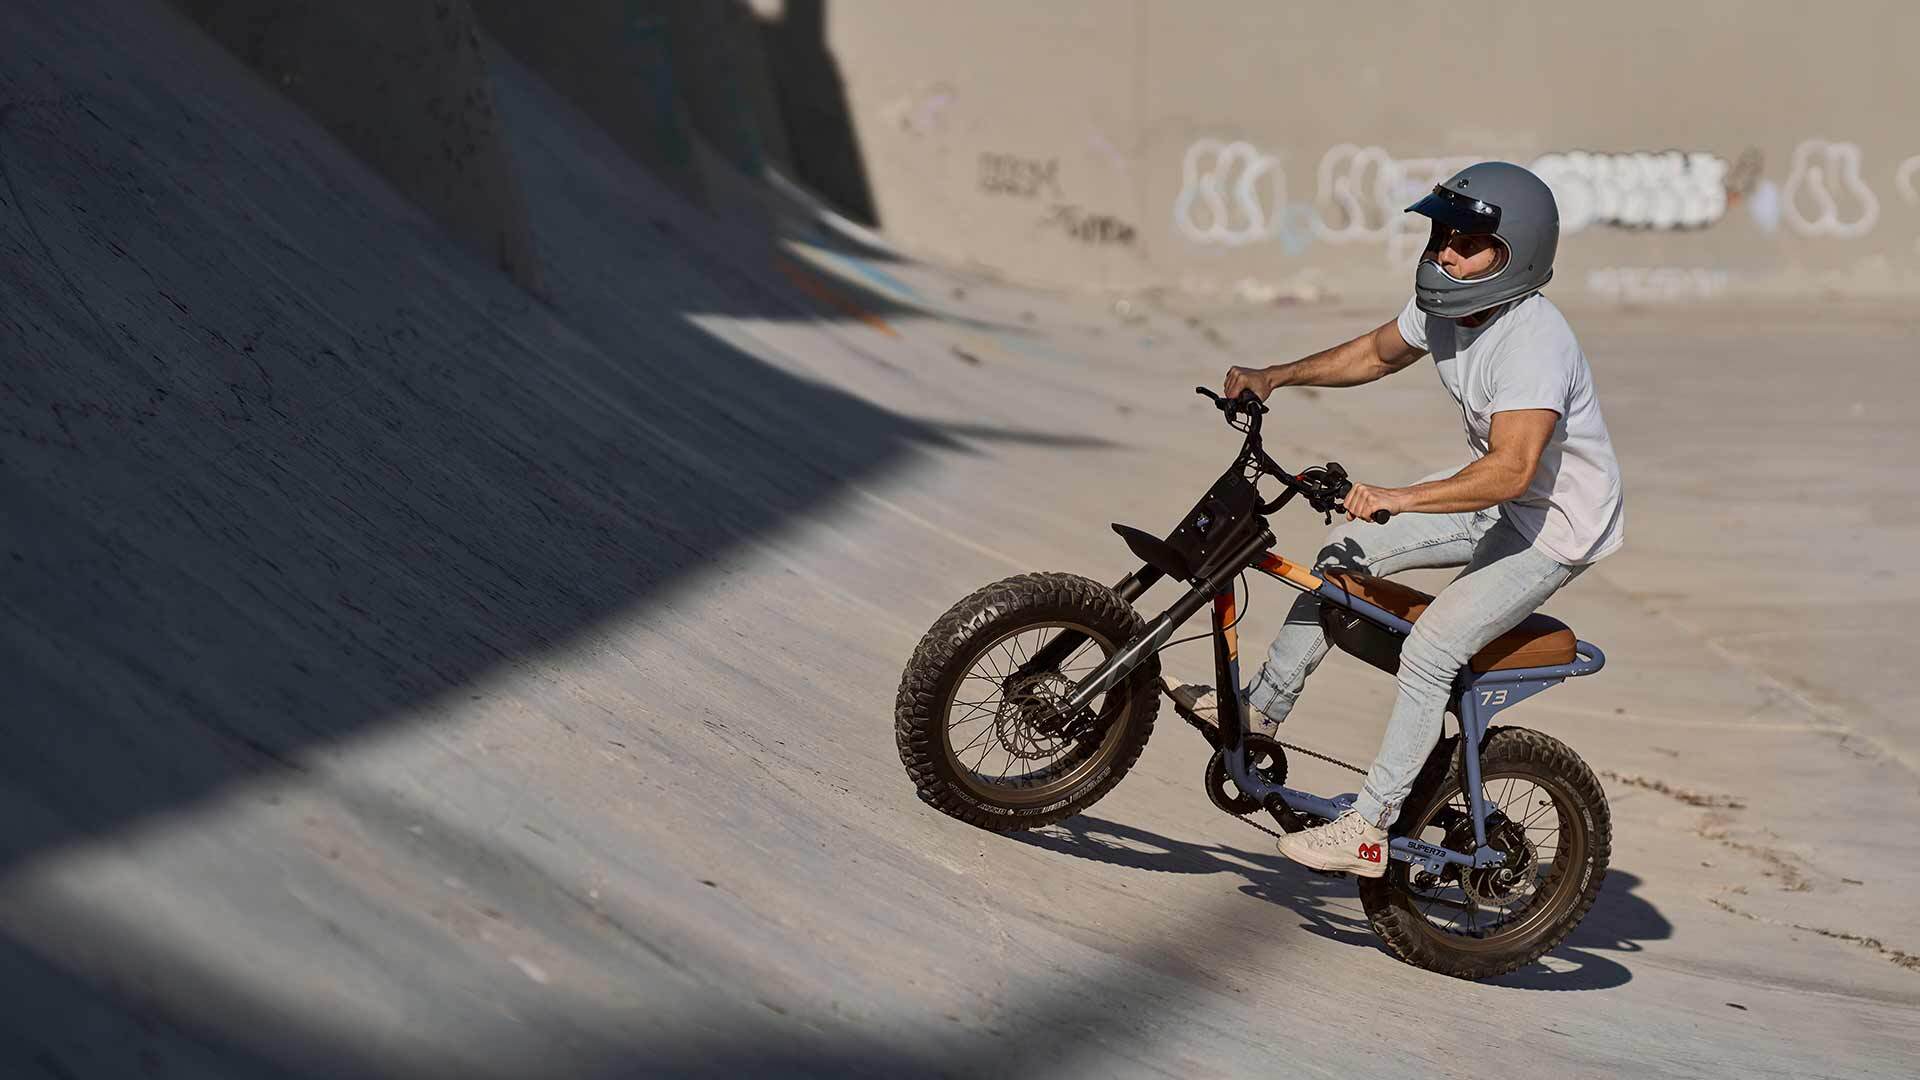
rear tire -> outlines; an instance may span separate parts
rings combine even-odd
[[[1489,804],[1489,841],[1499,848],[1526,851],[1528,867],[1521,880],[1502,884],[1491,870],[1450,872],[1438,881],[1427,880],[1415,864],[1395,859],[1381,878],[1360,880],[1360,895],[1370,923],[1392,955],[1410,964],[1450,976],[1475,980],[1496,977],[1529,965],[1564,940],[1591,908],[1603,882],[1610,857],[1610,813],[1599,780],[1571,749],[1545,734],[1522,728],[1501,728],[1490,731],[1482,752],[1482,786]],[[1424,838],[1463,851],[1472,849],[1470,816],[1464,816],[1465,788],[1459,737],[1442,740],[1413,789],[1392,832]],[[1502,804],[1514,815],[1497,829],[1492,815]],[[1444,919],[1460,920],[1464,925],[1441,926]]]
[[[1145,629],[1138,612],[1108,587],[1075,574],[1025,574],[988,585],[956,604],[922,638],[903,674],[896,700],[896,739],[900,755],[922,801],[951,817],[990,831],[1020,831],[1055,823],[1083,811],[1116,785],[1137,760],[1150,735],[1158,706],[1159,659],[1149,655],[1124,679],[1094,702],[1100,721],[1095,734],[1074,742],[1061,741],[1061,761],[1017,776],[988,777],[968,766],[951,742],[958,686],[973,678],[971,693],[999,693],[1002,701],[991,712],[978,705],[964,722],[979,722],[982,712],[993,729],[984,735],[1024,750],[1046,741],[1021,722],[1019,708],[1006,705],[1004,681],[972,673],[1005,642],[1043,641],[1045,628],[1077,629],[1088,634],[1091,646],[1063,667],[1083,667],[1116,652]],[[1051,694],[1071,684],[1055,680],[1046,687]]]

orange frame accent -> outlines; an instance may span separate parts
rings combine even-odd
[[[1215,626],[1224,630],[1228,659],[1238,661],[1237,632],[1234,625],[1237,620],[1234,591],[1230,583],[1228,588],[1214,596],[1214,610]]]
[[[1303,567],[1274,554],[1269,553],[1264,555],[1254,564],[1254,568],[1273,577],[1286,581],[1305,591],[1316,591],[1322,584],[1322,580]]]

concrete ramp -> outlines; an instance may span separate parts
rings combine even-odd
[[[759,191],[725,140],[694,134],[756,208],[728,218],[637,149],[608,82],[594,96],[554,75],[555,52],[507,46],[457,3],[427,5],[429,24],[368,5],[342,23],[377,35],[451,26],[442,74],[484,69],[487,127],[467,193],[410,186],[391,133],[351,134],[378,87],[289,89],[261,75],[295,26],[240,8],[179,8],[153,0],[18,0],[0,19],[0,710],[0,1074],[251,1076],[1157,1075],[1549,1072],[1556,1075],[1900,1075],[1920,1045],[1920,1004],[1889,846],[1834,848],[1829,875],[1806,875],[1791,822],[1824,817],[1783,795],[1780,816],[1729,819],[1730,807],[1649,770],[1742,785],[1738,761],[1863,784],[1901,815],[1914,800],[1896,760],[1860,763],[1776,686],[1595,574],[1557,610],[1649,682],[1569,688],[1528,716],[1609,771],[1620,828],[1614,874],[1588,923],[1545,963],[1490,986],[1446,982],[1391,961],[1368,936],[1351,885],[1303,874],[1200,796],[1204,749],[1169,717],[1134,775],[1090,814],[1034,835],[992,837],[917,803],[893,747],[891,706],[901,663],[941,609],[979,584],[1031,568],[1116,578],[1129,567],[1105,521],[1168,522],[1234,446],[1190,389],[1258,350],[1298,350],[1353,326],[1356,311],[1225,314],[1090,303],[902,258],[795,187]],[[1273,445],[1289,461],[1342,456],[1359,476],[1407,474],[1453,422],[1426,396],[1396,387],[1370,399],[1369,419],[1300,398]],[[1316,745],[1348,759],[1370,753],[1384,707],[1392,686],[1373,680],[1302,710]],[[1904,329],[1863,320],[1848,349],[1882,357]],[[1254,643],[1277,627],[1285,599],[1263,591],[1244,630]],[[1614,744],[1595,717],[1657,740],[1674,758]],[[1312,550],[1318,520],[1284,521],[1284,548]],[[1657,373],[1626,365],[1620,385],[1655,386]]]

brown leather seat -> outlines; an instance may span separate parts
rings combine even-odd
[[[1570,664],[1575,661],[1577,637],[1565,623],[1535,612],[1472,656],[1471,667],[1476,672]],[[1414,622],[1434,599],[1432,595],[1399,583],[1361,573],[1341,570],[1330,570],[1321,574],[1324,580],[1409,622]]]

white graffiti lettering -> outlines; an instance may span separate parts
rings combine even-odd
[[[1895,173],[1895,186],[1908,204],[1920,205],[1920,188],[1916,188],[1916,176],[1920,176],[1920,155],[1915,155],[1902,161],[1897,167]],[[1916,251],[1920,251],[1920,235],[1913,240]]]
[[[1920,189],[1916,189],[1916,176],[1920,174],[1920,154],[1904,159],[1896,168],[1895,177],[1896,188],[1900,191],[1906,201],[1911,204],[1920,204]]]
[[[1659,230],[1701,228],[1718,222],[1726,213],[1729,161],[1708,152],[1602,153],[1579,151],[1547,154],[1535,160],[1530,167],[1552,190],[1558,205],[1563,233],[1575,233],[1595,224]]]
[[[1332,147],[1320,160],[1315,204],[1317,237],[1332,244],[1385,241],[1387,260],[1392,265],[1413,260],[1425,247],[1430,224],[1422,217],[1404,215],[1403,210],[1440,182],[1479,159],[1471,156],[1398,159],[1379,146],[1361,146],[1349,143]]]
[[[1604,267],[1589,271],[1586,281],[1589,291],[1616,301],[1660,303],[1712,298],[1724,292],[1730,280],[1728,271],[1704,268],[1654,267]]]
[[[1869,234],[1877,222],[1880,207],[1877,197],[1860,176],[1861,150],[1855,143],[1810,139],[1799,144],[1792,157],[1789,174],[1781,193],[1781,217],[1792,230],[1809,237],[1856,238]]]
[[[1188,147],[1183,162],[1183,185],[1173,207],[1173,223],[1177,231],[1195,243],[1239,246],[1268,239],[1280,224],[1279,212],[1286,204],[1285,176],[1276,159],[1243,141],[1228,143],[1204,138]]]

